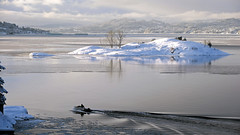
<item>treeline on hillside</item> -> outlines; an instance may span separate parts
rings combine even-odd
[[[1,22],[0,20],[0,34],[5,35],[21,34],[47,34],[50,32],[48,31],[39,29],[27,27],[20,27],[15,24],[6,22]]]

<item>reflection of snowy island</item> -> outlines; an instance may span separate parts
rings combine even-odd
[[[188,55],[195,56],[206,56],[227,55],[229,54],[214,48],[210,48],[210,47],[200,43],[189,41],[181,41],[176,39],[172,39],[164,38],[162,39],[161,39],[146,43],[129,43],[125,45],[118,49],[119,48],[108,48],[96,46],[89,46],[81,48],[69,53],[70,54],[82,54],[95,55],[116,56],[160,56],[164,55],[179,56],[184,56]]]

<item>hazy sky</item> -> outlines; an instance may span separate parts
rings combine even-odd
[[[19,25],[32,26],[36,26],[50,24],[64,24],[68,23],[79,24],[88,24],[93,23],[104,22],[113,19],[125,18],[146,19],[146,20],[153,19],[159,19],[165,21],[169,21],[173,22],[178,21],[189,21],[198,20],[215,19],[236,18],[240,18],[240,0],[0,0],[0,21],[5,21],[15,23]]]

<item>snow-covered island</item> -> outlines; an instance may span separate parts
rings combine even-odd
[[[156,40],[146,43],[129,43],[124,45],[120,48],[111,48],[96,46],[87,46],[68,53],[69,54],[81,54],[94,55],[113,56],[219,56],[230,55],[227,53],[219,50],[215,48],[212,48],[206,45],[200,43],[189,41],[185,41],[174,39],[167,38],[164,38]]]

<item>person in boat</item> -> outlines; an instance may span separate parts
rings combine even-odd
[[[209,40],[207,44],[209,47],[210,49],[212,46],[212,44]]]
[[[85,108],[85,107],[82,103],[80,106],[76,106],[76,109],[78,109],[85,112],[91,112],[93,111],[89,108]]]
[[[76,106],[75,105],[75,109],[79,110],[84,111],[85,108],[83,104],[80,105]]]

